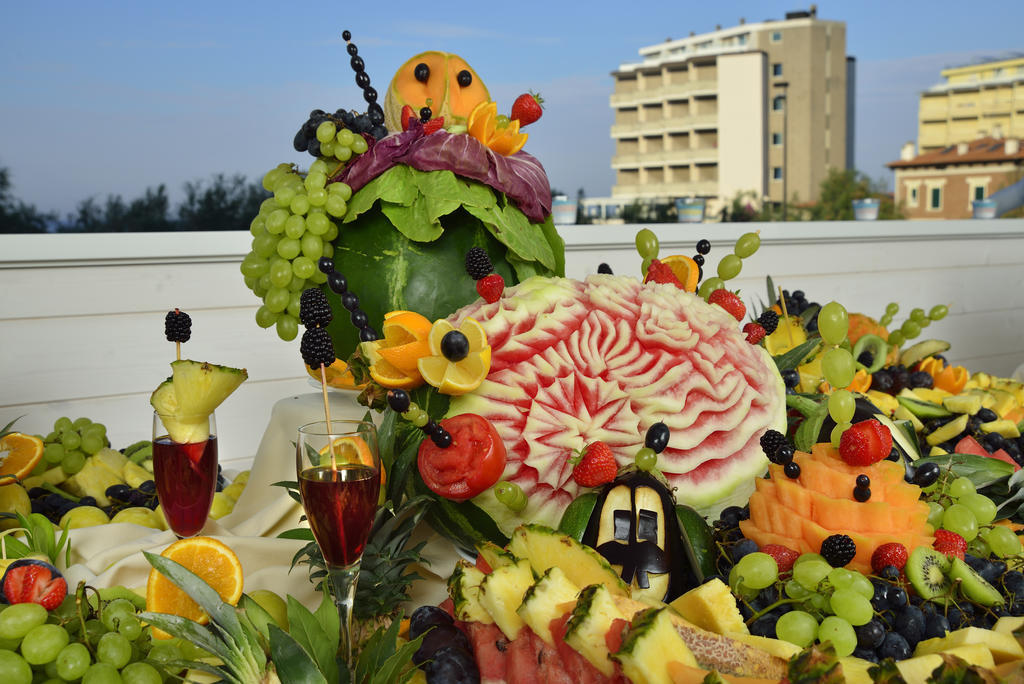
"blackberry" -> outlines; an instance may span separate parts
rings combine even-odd
[[[333,315],[325,295],[321,289],[314,287],[303,291],[300,297],[300,308],[299,319],[306,328],[325,327],[331,322]]]
[[[329,367],[335,360],[335,354],[331,339],[325,328],[308,328],[303,334],[300,346],[300,352],[305,363],[310,367],[317,368],[322,364]]]
[[[767,457],[771,460],[779,447],[788,444],[785,436],[778,431],[769,429],[760,437],[760,446]]]
[[[191,331],[191,320],[189,315],[177,309],[167,312],[165,319],[165,331],[166,339],[170,342],[184,343],[190,339]]]
[[[612,275],[613,273],[611,267],[606,263],[601,263],[598,267],[597,272],[600,274],[605,274]]]
[[[479,280],[490,274],[493,270],[493,265],[486,251],[480,247],[473,247],[466,253],[465,262],[465,267],[468,274],[475,280]]]
[[[849,536],[840,534],[828,536],[821,544],[820,553],[829,564],[833,567],[843,567],[849,564],[856,554],[856,544]]]
[[[769,309],[762,312],[758,318],[758,322],[764,329],[767,335],[774,333],[777,328],[779,320],[779,317],[777,313]]]

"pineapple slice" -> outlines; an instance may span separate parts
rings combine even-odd
[[[471,622],[478,622],[482,624],[491,624],[495,622],[489,613],[480,603],[480,586],[485,576],[481,571],[468,561],[460,560],[448,581],[448,590],[454,605],[455,618],[462,621]]]
[[[534,577],[528,561],[519,559],[516,563],[494,569],[491,574],[484,576],[479,589],[479,603],[491,616],[499,628],[509,640],[515,639],[525,624],[516,609],[521,605],[526,592],[533,585]]]
[[[153,480],[153,474],[138,464],[128,461],[125,465],[122,472],[122,476],[126,483],[133,488],[138,488],[141,483],[149,480]]]
[[[485,541],[477,544],[476,548],[479,554],[492,570],[502,567],[515,564],[519,560],[514,555],[503,548],[489,541]]]
[[[172,371],[172,381],[177,399],[179,415],[190,417],[209,416],[232,393],[247,379],[247,370],[187,360],[178,360],[171,363]]]
[[[121,452],[110,448],[104,448],[92,455],[91,459],[101,466],[106,468],[115,476],[123,480],[124,466],[130,462]]]
[[[68,491],[79,497],[91,496],[96,499],[97,505],[101,507],[108,506],[110,502],[105,493],[110,486],[118,484],[123,484],[123,480],[90,456],[80,471],[66,480],[62,486]]]
[[[605,676],[610,677],[614,674],[614,667],[605,638],[616,619],[626,619],[625,615],[616,606],[609,588],[603,584],[593,584],[582,590],[566,627],[565,642],[577,651]]]
[[[1024,651],[1014,635],[976,627],[968,627],[949,632],[943,637],[931,638],[918,643],[914,652],[915,656],[931,654],[947,651],[953,648],[975,644],[982,644],[990,651],[996,663],[1001,663],[1024,658]]]
[[[527,625],[550,646],[555,647],[555,642],[550,629],[550,622],[565,613],[564,604],[576,601],[580,588],[570,581],[558,565],[550,568],[527,590],[517,611],[518,614]]]
[[[728,587],[720,580],[715,578],[693,589],[672,601],[669,605],[688,621],[706,630],[723,635],[729,633],[750,634],[737,605],[736,601]]]
[[[204,441],[209,437],[208,421],[205,417],[184,419],[180,417],[178,400],[172,380],[168,379],[162,383],[152,395],[150,402],[158,414],[171,440],[178,443],[196,443]]]
[[[561,567],[570,581],[581,587],[596,584],[604,584],[613,595],[630,596],[628,587],[602,556],[594,550],[581,544],[573,538],[541,525],[526,524],[518,527],[513,533],[508,549],[515,556],[528,559],[536,574],[541,575],[554,565]]]
[[[697,663],[693,655],[672,623],[670,611],[667,607],[646,609],[635,615],[619,649],[611,658],[621,664],[623,672],[633,684],[671,684],[672,679],[669,673],[668,662],[673,661],[681,662],[685,665],[696,667]]]
[[[909,682],[926,682],[934,670],[942,664],[942,657],[936,653],[920,655],[895,663],[898,669],[905,680]],[[990,669],[994,667],[993,655],[984,644],[968,644],[949,649],[943,652],[954,655],[974,665]]]

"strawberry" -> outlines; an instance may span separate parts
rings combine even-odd
[[[52,610],[61,604],[67,594],[67,584],[57,568],[46,562],[33,559],[20,559],[8,566],[2,580],[2,593],[7,602],[12,604],[30,602],[39,604],[48,610]]]
[[[855,424],[844,432],[841,437],[839,449],[842,460],[851,466],[865,466],[873,464],[887,458],[892,448],[892,435],[888,429],[876,420],[870,419]]]
[[[766,332],[763,326],[755,322],[748,322],[742,329],[746,335],[746,339],[748,343],[756,345],[765,337]]]
[[[528,125],[536,121],[542,116],[543,110],[542,104],[544,100],[537,94],[529,92],[521,95],[516,99],[512,107],[510,119],[518,120],[521,127]]]
[[[956,557],[963,561],[967,548],[967,544],[964,538],[960,535],[944,529],[939,529],[934,532],[935,540],[932,548],[950,557]]]
[[[483,299],[489,303],[494,303],[501,297],[505,284],[501,275],[496,273],[492,273],[476,281],[476,288],[478,293]]]
[[[778,567],[778,572],[780,575],[791,571],[796,560],[800,556],[799,552],[780,544],[767,544],[760,548],[760,551],[769,555],[775,560]]]
[[[582,455],[576,463],[571,475],[577,484],[583,487],[597,487],[612,481],[617,473],[617,464],[611,450],[605,443],[599,441],[592,443],[584,448]]]
[[[403,131],[408,131],[410,119],[417,118],[413,108],[409,105],[403,105],[401,112],[400,119]]]
[[[873,553],[871,559],[871,565],[873,570],[876,575],[880,575],[883,569],[888,566],[893,566],[902,571],[906,564],[908,557],[908,552],[906,548],[903,544],[896,542],[890,542],[878,546]]]
[[[437,131],[444,127],[444,117],[437,117],[430,120],[423,124],[423,130],[425,135],[428,135]]]
[[[651,263],[645,276],[643,282],[646,283],[651,281],[663,284],[672,284],[680,289],[684,288],[670,267],[664,264],[659,259],[652,259]]]
[[[746,313],[746,307],[736,294],[725,289],[720,289],[711,293],[707,301],[711,304],[717,304],[737,319],[737,321],[742,321]]]

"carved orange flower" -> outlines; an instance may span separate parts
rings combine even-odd
[[[500,154],[507,156],[519,151],[525,144],[529,134],[519,132],[519,120],[508,120],[504,118],[499,122],[496,103],[492,101],[478,103],[469,115],[467,124],[468,134],[475,138],[492,150]],[[503,125],[505,120],[509,122]]]

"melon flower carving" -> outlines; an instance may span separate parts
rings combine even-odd
[[[431,355],[418,360],[418,369],[424,380],[445,395],[462,395],[478,388],[489,372],[491,359],[491,348],[488,343],[486,333],[475,319],[467,318],[457,329],[444,318],[433,322],[428,338],[428,342]]]
[[[480,102],[470,113],[467,123],[467,131],[469,135],[475,138],[494,152],[507,156],[514,154],[523,148],[528,138],[528,134],[518,132],[520,125],[519,120],[510,120],[506,117],[499,117],[497,113],[497,106],[495,102]]]

